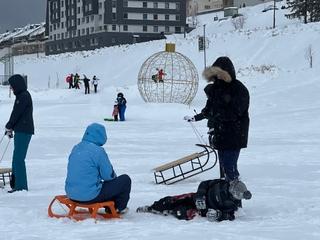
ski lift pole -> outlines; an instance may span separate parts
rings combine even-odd
[[[204,70],[206,67],[206,24],[204,24],[203,27],[203,31],[204,39],[203,37],[204,52]]]

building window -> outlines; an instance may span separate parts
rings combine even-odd
[[[87,16],[86,19],[86,23],[89,23],[89,16]]]
[[[169,9],[169,3],[167,1],[165,4],[165,9]]]
[[[165,15],[165,20],[169,20],[170,19],[168,14]]]
[[[147,2],[143,2],[143,8],[147,8]]]
[[[64,18],[64,12],[62,10],[61,14],[61,18]]]
[[[94,27],[91,27],[91,33],[95,32],[94,31]]]
[[[81,30],[79,28],[78,32],[78,36],[81,36]]]
[[[50,32],[54,31],[53,30],[52,24],[50,27]]]
[[[153,8],[158,8],[158,3],[156,2],[153,3]]]
[[[116,8],[116,1],[113,0],[112,3],[112,8]]]
[[[61,27],[63,30],[64,26],[64,22],[61,22]]]
[[[175,17],[176,21],[180,21],[180,15],[176,15]]]
[[[175,27],[175,33],[181,33],[181,27]]]
[[[112,13],[112,20],[116,20],[116,13]]]
[[[128,7],[128,1],[124,1],[123,4],[124,7]]]
[[[115,31],[116,31],[116,25],[112,25],[112,30]]]
[[[91,21],[94,21],[94,15],[91,16]]]
[[[104,30],[107,31],[108,31],[108,26],[106,25],[104,25]]]
[[[61,3],[61,7],[64,7],[64,1],[62,0]]]
[[[54,24],[53,27],[54,30],[56,30],[56,24]]]
[[[128,25],[123,25],[123,29],[124,31],[128,31]]]
[[[82,18],[82,23],[85,23],[85,17]]]
[[[128,19],[128,13],[124,13],[123,16],[124,19]]]
[[[143,14],[143,20],[147,20],[148,16],[147,14]]]
[[[154,14],[153,17],[154,20],[158,20],[158,15],[156,14]]]
[[[79,17],[77,21],[79,22],[76,24],[80,25],[81,21],[81,19]]]
[[[165,31],[166,33],[170,32],[170,27],[169,26],[165,26]]]
[[[102,7],[102,2],[99,2],[99,9],[103,8]]]
[[[100,22],[101,21],[103,17],[102,16],[100,13],[99,18]]]
[[[78,10],[78,14],[82,13],[81,12],[81,8],[79,7],[76,9]]]
[[[176,3],[176,10],[180,10],[180,3]]]
[[[89,35],[90,31],[89,33],[89,28],[86,28],[86,35]]]
[[[83,27],[82,31],[82,35],[86,34],[85,33],[85,29]]]
[[[143,32],[147,32],[148,28],[147,25],[143,25]]]
[[[158,32],[158,26],[153,26],[153,32]]]
[[[102,31],[103,29],[103,27],[101,26],[99,26],[99,31]]]

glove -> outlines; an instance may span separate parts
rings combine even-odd
[[[189,122],[195,122],[195,118],[190,116],[185,116],[184,119],[185,120]]]
[[[196,197],[195,204],[197,209],[200,210],[205,210],[206,208],[206,200],[205,196],[197,198]]]
[[[11,129],[7,129],[6,127],[5,131],[5,135],[8,136],[9,139],[13,138],[13,130]]]
[[[219,210],[212,209],[208,209],[208,211],[206,215],[206,216],[208,220],[208,221],[213,222],[218,221],[220,220],[222,216],[222,212]]]

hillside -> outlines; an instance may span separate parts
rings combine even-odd
[[[16,72],[28,74],[30,90],[33,97],[36,132],[31,143],[27,163],[30,191],[7,194],[8,186],[0,192],[0,234],[6,239],[140,239],[181,239],[188,240],[194,239],[281,240],[302,239],[315,240],[320,238],[319,220],[320,164],[318,158],[318,150],[320,142],[320,100],[319,61],[320,47],[319,43],[320,23],[304,25],[297,20],[289,20],[284,17],[285,10],[277,10],[277,28],[272,30],[272,12],[261,13],[263,5],[239,10],[246,18],[244,29],[235,31],[230,20],[214,22],[215,13],[199,16],[199,27],[184,38],[180,35],[172,35],[165,41],[157,41],[134,45],[106,48],[93,51],[45,57],[27,56],[15,58]],[[199,217],[191,221],[179,221],[171,217],[135,213],[136,207],[152,203],[164,196],[195,191],[200,181],[218,177],[218,168],[174,185],[162,186],[154,184],[152,168],[191,153],[198,149],[193,145],[198,142],[189,124],[183,121],[183,116],[193,114],[193,109],[200,111],[205,102],[205,95],[202,90],[206,83],[201,79],[197,96],[190,106],[175,104],[145,104],[139,95],[136,84],[140,66],[148,56],[164,49],[165,42],[175,42],[177,50],[190,58],[196,66],[200,75],[203,69],[203,55],[197,51],[197,36],[202,33],[202,24],[206,24],[210,44],[207,55],[209,65],[219,56],[227,55],[234,61],[238,77],[249,89],[251,96],[250,116],[251,120],[249,146],[240,153],[239,166],[241,176],[253,193],[252,200],[243,202],[244,208],[237,213],[235,222],[211,223]],[[100,122],[105,124],[108,134],[108,142],[105,147],[118,175],[126,173],[131,176],[133,184],[128,214],[121,220],[95,222],[91,220],[77,223],[67,220],[48,219],[47,207],[53,196],[64,193],[67,158],[73,145],[79,142],[86,126],[92,122]],[[102,83],[99,93],[87,96],[81,91],[66,89],[65,76],[71,72],[80,72],[89,76],[98,75]],[[127,123],[105,123],[101,120],[110,114],[117,91],[123,91],[128,100]],[[4,126],[11,111],[13,100],[8,98],[8,88],[0,88],[0,124]],[[310,44],[315,51],[314,68],[310,69],[304,53]],[[195,123],[196,128],[206,137],[206,121]],[[0,165],[11,166],[11,152]]]

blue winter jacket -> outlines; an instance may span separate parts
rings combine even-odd
[[[65,190],[68,197],[74,200],[81,201],[89,201],[97,197],[101,190],[103,181],[108,181],[114,179],[116,176],[114,172],[113,167],[109,160],[108,156],[102,146],[106,143],[107,138],[106,131],[104,126],[96,123],[93,123],[87,127],[86,131],[81,142],[74,147],[69,157],[67,172],[67,176],[65,184]]]

